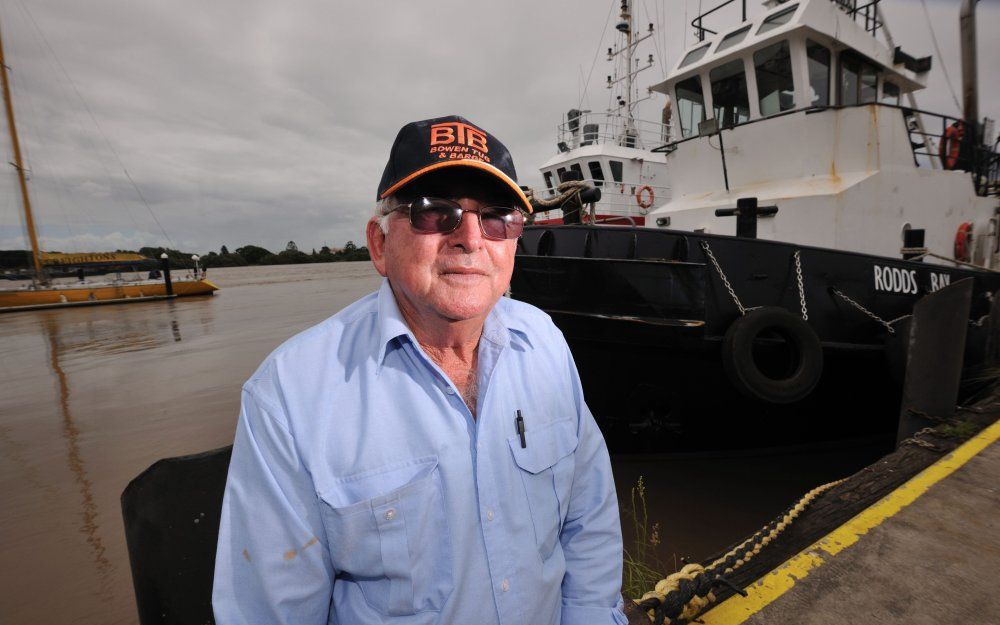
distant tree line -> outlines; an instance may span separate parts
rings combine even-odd
[[[200,255],[200,265],[207,268],[287,264],[315,263],[370,260],[369,252],[366,246],[358,246],[352,241],[348,241],[343,248],[331,248],[325,245],[317,251],[314,247],[309,254],[300,250],[294,241],[289,241],[284,250],[274,253],[265,248],[248,244],[231,251],[224,244],[218,252],[212,251]],[[194,267],[194,262],[191,258],[193,254],[162,247],[142,247],[137,252],[133,250],[114,250],[118,252],[131,252],[158,260],[162,254],[166,252],[171,268],[185,269]],[[23,250],[0,250],[0,269],[29,269],[31,264],[30,252]]]
[[[312,263],[350,261],[361,261],[370,259],[367,247],[363,246],[359,247],[352,241],[348,241],[343,248],[331,248],[324,245],[317,251],[314,247],[310,253],[300,251],[294,241],[289,241],[284,250],[275,253],[265,248],[250,244],[239,247],[232,251],[224,244],[218,252],[213,251],[200,255],[200,263],[203,268]],[[170,258],[171,265],[186,268],[193,266],[191,255],[163,248],[144,248],[139,249],[140,254],[156,258],[165,250]]]

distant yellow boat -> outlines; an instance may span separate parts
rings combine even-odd
[[[91,302],[126,301],[130,299],[168,297],[164,280],[143,280],[141,281],[120,281],[41,286],[30,286],[19,289],[0,290],[0,308],[10,308]],[[208,295],[220,288],[207,279],[179,280],[172,283],[174,296]]]
[[[0,289],[0,312],[37,307],[73,306],[90,304],[137,301],[170,297],[212,294],[219,287],[203,277],[199,277],[197,257],[192,257],[195,262],[194,277],[173,281],[169,277],[152,279],[155,273],[150,272],[151,279],[130,281],[119,278],[112,280],[85,282],[84,268],[100,268],[107,271],[116,271],[157,268],[158,262],[138,254],[117,252],[72,254],[42,252],[39,247],[15,122],[7,67],[0,38],[0,80],[8,129],[10,134],[14,159],[14,166],[18,175],[26,226],[31,247],[33,274],[32,284],[13,289]],[[80,269],[80,283],[52,283],[46,267],[65,269],[76,267]]]

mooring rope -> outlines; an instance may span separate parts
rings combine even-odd
[[[680,570],[659,581],[653,589],[634,602],[642,609],[647,611],[654,625],[676,625],[688,622],[717,599],[713,590],[718,586],[725,586],[740,594],[746,593],[731,584],[727,577],[755,557],[766,546],[785,530],[819,495],[845,481],[841,479],[812,489],[795,504],[747,539],[708,565],[689,563]]]
[[[940,446],[931,443],[923,438],[925,436],[938,434],[934,428],[929,427],[925,427],[915,433],[910,437],[900,442],[899,446],[910,445],[921,447],[935,452],[943,450]],[[915,412],[911,408],[911,412]]]

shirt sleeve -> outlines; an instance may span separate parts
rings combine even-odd
[[[617,498],[609,456],[604,439],[584,399],[578,372],[567,347],[566,351],[573,394],[579,420],[578,431],[579,443],[575,455],[575,472],[567,516],[560,538],[566,562],[566,570],[562,586],[562,625],[627,625],[621,592],[623,549]]]
[[[334,578],[312,478],[302,463],[280,410],[249,388],[245,386],[222,509],[213,590],[213,608],[218,625],[269,624],[320,625],[328,622]]]

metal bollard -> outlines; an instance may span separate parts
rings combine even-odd
[[[166,292],[167,296],[174,296],[169,264],[168,256],[164,251],[159,258],[161,258],[162,270],[165,282]]]

